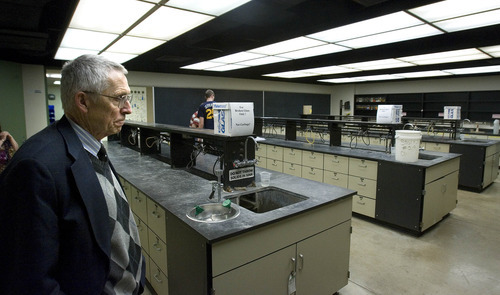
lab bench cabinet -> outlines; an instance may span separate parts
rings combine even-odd
[[[178,254],[169,263],[171,285],[170,291],[174,294],[215,294],[219,295],[274,294],[289,294],[289,286],[296,290],[296,295],[305,294],[329,295],[336,292],[348,283],[351,224],[351,213],[352,199],[349,197],[267,225],[239,235],[211,243],[203,243],[203,238],[187,227],[178,219],[174,218],[168,223],[167,234],[175,234],[178,238],[172,250]]]

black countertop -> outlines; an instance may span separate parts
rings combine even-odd
[[[146,155],[142,155],[134,150],[122,146],[117,142],[112,141],[106,143],[109,157],[118,174],[160,205],[166,210],[181,220],[205,238],[211,244],[243,233],[287,218],[349,197],[355,194],[355,191],[272,171],[271,186],[277,187],[292,192],[308,197],[305,201],[264,213],[255,213],[240,207],[241,214],[236,218],[218,223],[203,223],[190,220],[185,214],[196,205],[209,203],[208,198],[212,190],[210,181],[197,176],[181,169],[173,169],[167,164]],[[256,188],[248,188],[248,191],[261,188],[259,172],[267,170],[256,167]],[[223,198],[244,193],[240,191],[231,193],[222,192]]]
[[[383,151],[381,147],[372,146],[371,150],[351,148],[342,146],[330,146],[326,144],[312,144],[295,141],[288,141],[280,139],[268,138],[260,142],[266,144],[312,151],[349,157],[378,161],[386,161],[399,163],[403,165],[409,165],[427,168],[461,156],[460,154],[425,151],[420,151],[419,154],[423,159],[419,159],[415,162],[404,162],[396,161],[395,154],[389,154]],[[379,151],[375,149],[381,149]]]
[[[422,137],[422,141],[427,142],[443,143],[452,144],[456,144],[469,145],[476,146],[487,147],[498,144],[500,143],[500,141],[496,140],[484,139],[477,139],[469,138],[459,139],[455,140],[447,137],[441,136],[433,136],[423,135]]]

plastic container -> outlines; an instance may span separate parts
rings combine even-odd
[[[419,153],[420,141],[422,136],[421,131],[407,130],[396,130],[396,136],[395,134],[396,144],[396,152],[395,157],[396,161],[407,162],[417,162]]]
[[[269,186],[270,182],[271,173],[267,172],[262,172],[260,173],[261,179],[261,184],[264,188],[265,187]]]

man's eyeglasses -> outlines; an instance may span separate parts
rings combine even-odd
[[[120,109],[124,107],[125,106],[125,102],[128,101],[130,104],[132,101],[133,96],[129,94],[127,95],[115,96],[111,96],[99,93],[86,91],[82,91],[85,93],[92,94],[97,94],[106,97],[114,99],[117,103],[118,101],[118,106]]]

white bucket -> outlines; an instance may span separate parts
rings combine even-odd
[[[396,136],[395,134],[396,144],[395,142],[396,148],[396,153],[395,157],[396,161],[407,162],[417,162],[418,158],[421,136],[422,138],[421,131],[403,130],[396,130]]]

